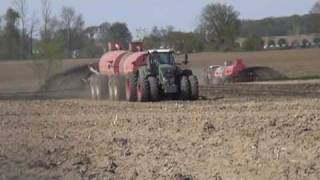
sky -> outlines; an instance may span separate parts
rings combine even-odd
[[[245,19],[259,19],[267,17],[288,16],[295,14],[305,14],[309,12],[313,5],[318,0],[52,0],[52,13],[58,16],[63,6],[73,6],[78,13],[82,13],[86,23],[86,26],[94,25],[98,25],[104,22],[114,22],[118,21],[127,23],[132,32],[139,28],[145,28],[150,29],[155,25],[162,27],[169,25],[173,25],[176,30],[189,31],[193,31],[198,24],[201,11],[206,4],[219,2],[232,5],[236,10],[240,12],[240,18]],[[28,12],[30,16],[34,14],[40,18],[41,0],[27,0],[28,4]],[[12,0],[0,0],[0,15],[3,15],[10,6],[12,6]]]

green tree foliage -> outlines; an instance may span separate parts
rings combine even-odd
[[[251,37],[250,37],[245,40],[243,44],[243,49],[247,51],[253,51],[262,50],[264,45],[264,42],[262,38],[255,36]]]
[[[201,39],[200,34],[191,32],[187,33],[186,32],[174,31],[174,27],[168,26],[164,28],[160,28],[156,26],[155,25],[152,29],[151,33],[143,38],[144,45],[146,49],[170,48],[172,48],[176,50],[177,51],[185,53],[189,53],[202,51],[204,49],[204,45]]]
[[[12,0],[14,8],[15,6],[15,11],[18,12],[19,16],[20,26],[21,24],[20,33],[20,47],[19,52],[20,58],[25,59],[26,59],[29,54],[28,49],[29,48],[28,45],[27,26],[27,14],[28,8],[27,1],[25,0]]]
[[[101,57],[101,56],[104,52],[104,50],[102,46],[101,45],[101,44],[96,43],[95,40],[91,39],[86,39],[85,42],[86,46],[82,49],[80,56],[81,57],[93,58],[97,58]]]
[[[54,75],[59,72],[62,67],[62,60],[64,57],[63,51],[64,45],[64,40],[62,39],[55,39],[48,42],[44,41],[39,44],[38,46],[39,52],[39,54],[34,57],[32,67],[31,67],[36,75],[37,75],[39,82],[40,85],[45,85],[48,80]]]
[[[268,18],[260,20],[241,20],[241,26],[240,35],[241,37],[260,36],[260,37],[267,36],[279,36],[294,35],[298,33],[301,34],[305,34],[320,33],[320,14],[306,14],[308,15],[299,16],[295,15],[295,16],[286,17],[272,18]]]
[[[151,35],[148,36],[143,38],[144,45],[146,49],[156,49],[161,47],[161,38],[160,38],[156,36],[151,34]]]
[[[9,8],[6,13],[4,18],[6,22],[6,23],[2,37],[0,37],[2,40],[2,44],[6,46],[0,46],[2,47],[0,51],[0,58],[2,59],[6,58],[7,59],[18,59],[19,57],[19,53],[20,43],[19,45],[20,38],[19,31],[17,27],[17,23],[19,18],[19,13],[14,10],[10,8]]]
[[[81,52],[80,57],[84,57],[95,58],[101,57],[101,56],[104,52],[104,48],[106,48],[106,44],[105,41],[101,40],[101,29],[99,32],[99,28],[95,26],[93,26],[86,28],[86,30],[84,32],[84,43],[85,45]],[[100,32],[100,34],[97,33]]]
[[[151,33],[147,36],[145,36],[143,40],[145,47],[145,48],[150,49],[157,49],[161,47],[165,47],[167,46],[167,42],[163,42],[167,39],[168,34],[166,30],[162,28],[158,28],[157,26],[154,26],[151,31]]]
[[[200,22],[199,29],[204,39],[209,43],[214,43],[217,49],[232,49],[234,46],[236,37],[237,37],[240,28],[239,13],[231,6],[224,4],[216,3],[208,4],[203,10],[201,16]]]
[[[124,48],[128,48],[130,41],[131,43],[132,37],[132,36],[128,28],[126,23],[122,23],[116,22],[111,25],[108,31],[108,41],[115,42],[117,42],[122,43],[120,44],[124,46]]]
[[[189,32],[191,33],[186,33],[177,31],[175,32],[170,32],[168,35],[168,42],[169,46],[173,48],[177,51],[179,51],[185,53],[191,53],[203,51],[204,47],[204,46],[200,38],[200,35],[195,33]]]
[[[110,42],[109,32],[111,25],[110,23],[106,22],[102,23],[99,27],[92,27],[91,32],[92,35],[97,34],[99,31],[98,37],[97,37],[99,42],[105,45],[106,45],[109,40]]]

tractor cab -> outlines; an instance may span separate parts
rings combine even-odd
[[[149,58],[149,62],[151,66],[168,65],[175,66],[175,62],[174,51],[170,49],[162,49],[160,50],[149,50],[148,52]]]

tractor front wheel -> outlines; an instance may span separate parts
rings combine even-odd
[[[197,100],[199,97],[199,84],[198,80],[196,76],[192,75],[193,76],[189,76],[190,87],[191,91],[191,100]]]
[[[160,100],[159,93],[159,86],[158,79],[155,77],[152,76],[148,78],[148,80],[150,87],[150,97],[151,101],[156,102]]]
[[[191,88],[190,83],[187,76],[182,76],[180,82],[180,94],[181,100],[189,100],[191,97]]]

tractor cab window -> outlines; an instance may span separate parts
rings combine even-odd
[[[159,56],[160,54],[160,59],[159,63],[162,64],[174,65],[175,62],[173,53],[160,53]]]
[[[173,53],[153,53],[150,58],[150,60],[151,64],[156,65],[161,65],[165,64],[170,65],[174,65],[175,63],[175,59]]]

